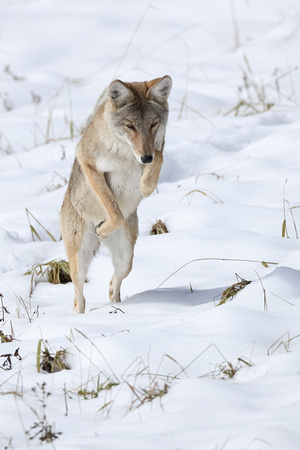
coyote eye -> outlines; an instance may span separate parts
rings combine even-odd
[[[151,128],[153,128],[157,126],[158,124],[158,122],[153,122],[150,127]]]
[[[132,130],[135,130],[135,127],[131,124],[126,124],[126,127]]]

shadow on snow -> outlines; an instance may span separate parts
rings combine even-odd
[[[190,289],[181,287],[175,288],[163,288],[141,292],[130,297],[125,300],[121,303],[132,304],[141,304],[145,303],[152,304],[175,304],[189,306],[195,306],[204,304],[217,302],[220,300],[220,296],[224,289],[225,288],[217,288],[206,290],[195,290],[191,291]]]

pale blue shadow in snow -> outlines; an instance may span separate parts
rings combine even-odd
[[[191,292],[189,288],[177,287],[179,288],[163,288],[141,292],[130,297],[125,300],[126,304],[160,303],[161,304],[180,304],[188,306],[195,306],[207,303],[219,302],[221,294],[225,288],[216,288],[208,290],[194,290]]]

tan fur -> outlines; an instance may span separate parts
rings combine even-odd
[[[122,281],[131,271],[134,247],[138,234],[137,206],[142,198],[150,195],[157,185],[163,160],[164,137],[168,114],[167,100],[172,84],[171,78],[166,76],[146,82],[125,83],[119,80],[113,81],[108,89],[107,99],[99,108],[77,147],[75,160],[60,215],[61,230],[70,264],[71,275],[75,290],[74,309],[79,313],[85,312],[85,300],[83,294],[83,287],[89,265],[101,242],[105,242],[111,251],[114,268],[114,273],[110,282],[109,297],[111,302],[120,302],[120,289]]]

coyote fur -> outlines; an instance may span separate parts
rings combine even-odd
[[[167,101],[172,85],[172,79],[167,75],[147,82],[135,82],[129,83],[118,80],[113,81],[108,88],[106,100],[100,106],[77,146],[75,159],[60,215],[61,231],[70,264],[71,277],[75,288],[74,310],[78,313],[85,313],[85,299],[83,293],[83,288],[89,265],[101,242],[105,242],[111,251],[114,270],[109,289],[110,302],[120,302],[120,289],[122,281],[131,271],[134,247],[138,234],[137,208],[142,198],[150,195],[156,188],[162,164],[165,133],[168,115],[168,106]]]

